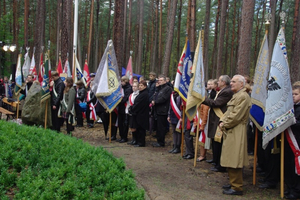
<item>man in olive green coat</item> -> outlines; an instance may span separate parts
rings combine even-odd
[[[249,118],[249,112],[251,105],[251,99],[245,88],[245,80],[243,76],[239,75],[235,75],[231,80],[230,86],[234,94],[231,100],[227,104],[227,110],[224,114],[224,116],[220,119],[219,126],[223,133],[223,141],[221,157],[221,166],[226,167],[228,172],[229,177],[230,185],[226,186],[226,185],[222,187],[226,190],[222,193],[230,195],[242,195],[243,193],[242,187],[243,183],[242,170],[243,166],[247,166],[249,163],[247,151],[247,125]]]

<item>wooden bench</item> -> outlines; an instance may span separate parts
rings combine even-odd
[[[15,108],[16,112],[16,118],[20,117],[19,116],[19,106],[20,102],[18,101],[13,101],[9,102],[7,97],[4,97],[2,100],[2,102]]]
[[[13,118],[14,113],[5,109],[6,108],[0,107],[0,119],[2,119],[2,114],[5,114],[7,117],[6,121],[8,121],[9,117],[11,116]]]

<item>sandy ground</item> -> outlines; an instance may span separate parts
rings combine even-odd
[[[276,189],[262,190],[252,184],[252,171],[250,166],[244,168],[244,196],[230,196],[222,194],[222,185],[228,184],[228,177],[227,173],[213,172],[209,169],[213,166],[206,162],[197,163],[196,167],[193,166],[193,160],[185,160],[178,154],[171,154],[167,152],[172,148],[172,137],[170,132],[166,137],[166,146],[162,148],[155,148],[150,145],[157,140],[147,133],[146,140],[146,147],[134,147],[125,143],[121,144],[115,141],[111,143],[104,139],[103,124],[95,124],[94,128],[81,127],[74,130],[73,136],[81,139],[89,143],[94,146],[101,146],[117,157],[124,160],[128,169],[133,171],[136,176],[136,180],[139,186],[145,188],[145,199],[160,200],[180,200],[187,199],[191,200],[206,199],[280,199],[280,194],[279,185]],[[207,154],[207,159],[212,159],[212,154],[210,149]],[[250,165],[253,165],[253,156],[250,156]],[[131,139],[131,135],[129,135],[129,140]],[[257,180],[261,178],[258,175]]]

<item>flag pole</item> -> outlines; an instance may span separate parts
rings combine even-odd
[[[284,132],[282,132],[281,135],[281,165],[280,169],[281,167],[280,178],[280,195],[282,199],[284,196]]]
[[[46,102],[45,107],[46,105],[45,110],[45,116],[44,129],[48,128],[47,127],[47,119],[48,105],[48,99],[47,97]],[[50,52],[50,39],[48,42],[48,64],[49,66]],[[44,73],[50,73],[48,72],[44,71],[46,72]]]
[[[111,143],[111,123],[112,125],[111,121],[112,123],[111,111],[109,114],[109,143]]]
[[[253,169],[253,185],[256,185],[256,171],[257,167],[256,169],[257,157],[257,151],[258,135],[258,130],[259,129],[255,128],[255,137],[254,150],[254,154]]]
[[[194,161],[194,167],[196,167],[197,157],[198,148],[199,134],[199,123],[200,117],[199,106],[197,109],[198,114],[199,114],[197,119],[197,123],[195,124],[197,124],[196,133],[196,142],[195,146]],[[196,115],[197,117],[197,114]]]
[[[185,122],[185,105],[183,105],[182,114],[182,122],[181,137],[181,158],[183,155],[184,140],[184,136]]]
[[[280,169],[281,167],[280,178],[280,197],[283,198],[284,196],[284,132],[282,132],[281,135],[281,162]],[[285,25],[286,15],[284,11],[283,11],[279,13],[280,17],[281,21],[282,19],[282,29],[286,28],[285,27]]]
[[[75,71],[76,73],[75,66],[75,61],[76,55],[77,43],[78,27],[78,0],[75,0],[74,3],[74,24],[73,41],[73,63],[72,61],[73,65],[72,67],[73,71],[72,69],[73,77],[74,82],[75,80],[75,74],[76,76]]]

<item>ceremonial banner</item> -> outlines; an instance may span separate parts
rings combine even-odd
[[[89,82],[90,80],[90,75],[89,77],[90,74],[88,66],[87,59],[85,61],[83,74],[86,82]]]
[[[251,95],[252,105],[252,106],[250,110],[250,117],[253,122],[260,131],[263,131],[263,127],[265,112],[266,103],[267,95],[267,90],[269,71],[270,67],[269,58],[269,52],[267,34],[265,34],[259,54],[257,61],[254,78],[254,83]]]
[[[26,79],[28,74],[29,74],[30,68],[30,63],[31,65],[30,60],[30,58],[28,52],[28,50],[25,55],[24,62],[22,69],[23,74],[23,78]]]
[[[34,53],[32,56],[30,67],[29,74],[32,74],[34,76],[34,80],[37,80],[37,73],[35,63]]]
[[[179,87],[182,74],[183,66],[183,64],[185,56],[187,43],[186,42],[184,47],[179,61],[177,70],[174,84],[174,90],[178,92],[179,94]]]
[[[76,74],[74,82],[76,83],[77,81],[82,80],[84,84],[84,86],[86,86],[86,82],[83,74],[81,70],[81,68],[78,61],[77,57],[75,57],[75,66]]]
[[[61,57],[59,57],[59,63],[58,61],[57,71],[59,75],[62,73],[63,73],[62,65],[61,61]]]
[[[130,56],[126,70],[126,75],[129,79],[129,82],[131,86],[133,82],[133,78],[132,65],[132,57]]]
[[[109,113],[111,113],[121,100],[122,98],[122,91],[121,84],[115,52],[112,40],[109,40],[107,46],[103,55],[95,76],[94,83],[92,87],[92,90],[98,99],[101,104],[106,108]]]
[[[182,76],[181,77],[179,85],[179,92],[178,92],[182,99],[186,102],[190,81],[192,69],[192,59],[190,51],[190,45],[188,40],[187,43],[187,47],[185,56],[183,64]]]
[[[70,70],[70,66],[68,60],[67,58],[64,66],[63,73],[66,73],[67,75],[67,77],[72,77],[71,71]]]
[[[41,53],[40,58],[39,72],[39,76],[38,79],[41,84],[43,80],[44,71],[45,72],[44,68],[43,59],[43,53]]]
[[[15,87],[15,94],[18,95],[21,90],[21,89],[23,82],[23,76],[22,78],[23,74],[22,76],[21,62],[22,54],[19,54],[18,57],[16,70],[15,77],[16,84]]]
[[[293,106],[292,88],[291,86],[289,70],[287,59],[287,53],[284,32],[283,28],[281,28],[278,34],[274,47],[269,77],[268,82],[268,94],[266,102],[266,106],[264,122],[263,129],[263,147],[265,148],[270,140],[271,140],[276,136],[295,123],[295,120]]]
[[[194,60],[192,68],[192,72],[193,76],[191,78],[191,83],[189,84],[188,91],[186,107],[186,114],[190,121],[191,120],[193,119],[197,112],[197,107],[204,101],[205,97],[205,90],[204,71],[203,60],[202,45],[201,36],[201,32],[200,30],[198,42],[194,58]]]
[[[46,72],[45,74],[44,72],[42,84],[41,97],[41,103],[50,98],[50,93],[49,78]],[[45,54],[45,72],[49,71],[50,58],[49,57],[49,50],[48,53]]]

